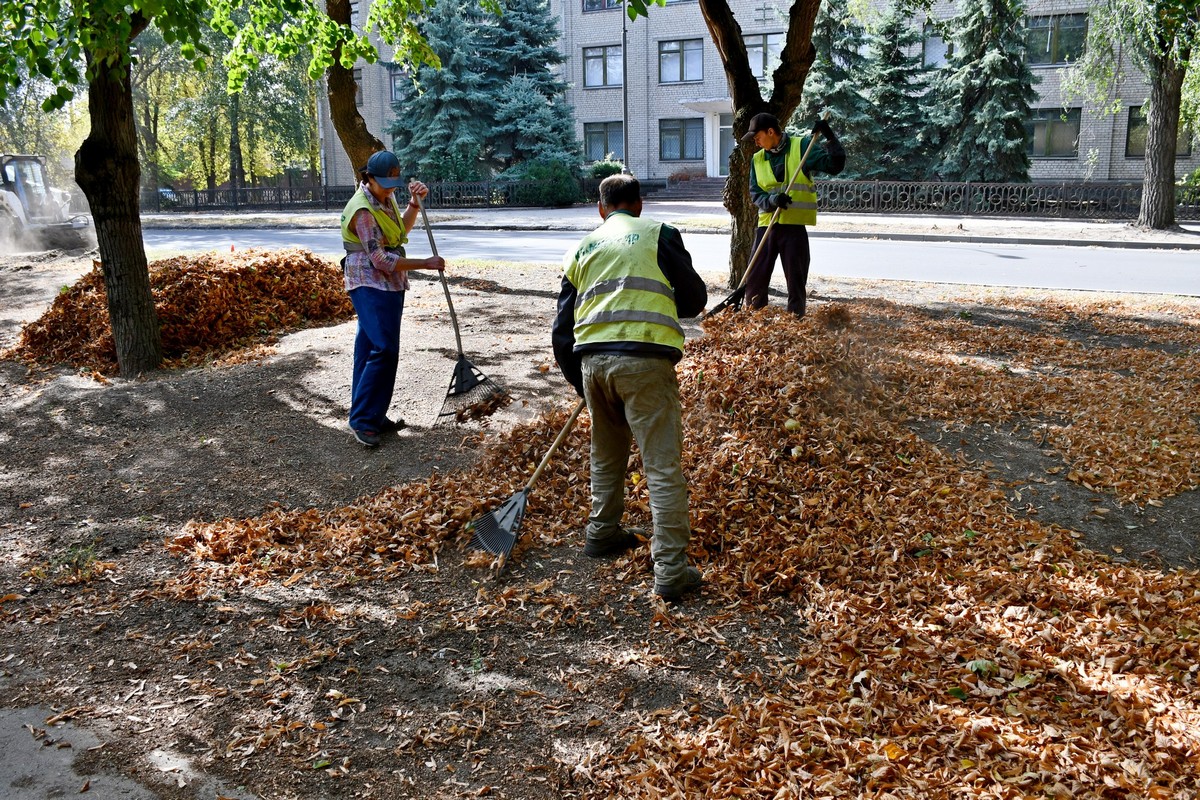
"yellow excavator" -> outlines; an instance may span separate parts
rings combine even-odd
[[[44,156],[15,154],[0,154],[0,249],[22,250],[27,249],[77,249],[93,246],[95,238],[89,217],[84,214],[71,214],[70,209],[70,193],[51,186]]]

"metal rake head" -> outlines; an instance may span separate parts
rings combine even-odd
[[[451,423],[480,418],[491,414],[512,399],[506,390],[484,375],[464,357],[460,357],[456,365],[444,403],[435,424]]]

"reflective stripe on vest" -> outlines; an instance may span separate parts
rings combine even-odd
[[[393,195],[388,199],[396,216],[395,220],[369,201],[361,187],[352,197],[343,209],[340,221],[344,248],[348,253],[364,251],[364,246],[353,229],[352,222],[355,215],[359,210],[366,210],[370,213],[383,234],[384,240],[381,244],[388,249],[399,248],[409,240],[401,224],[397,220],[401,219],[401,213]]]
[[[780,211],[776,224],[801,225],[815,225],[817,220],[817,196],[813,182],[804,172],[800,171],[790,194],[792,202],[787,209]],[[759,149],[751,159],[757,183],[762,190],[771,193],[781,191],[786,187],[786,183],[776,179],[765,150]],[[785,182],[795,172],[804,151],[804,143],[799,136],[790,136],[788,150],[785,161]],[[769,224],[774,212],[760,212],[758,219],[758,227],[765,227]]]
[[[566,256],[565,276],[577,289],[574,331],[576,346],[610,342],[640,342],[668,346],[683,351],[684,334],[678,320],[673,290],[658,265],[658,246],[661,223],[636,218],[629,214],[617,212],[610,215],[601,226],[582,240],[578,248]]]

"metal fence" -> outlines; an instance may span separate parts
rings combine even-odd
[[[938,214],[969,216],[1016,216],[1069,218],[1136,219],[1143,191],[1140,183],[1028,183],[1024,184],[873,181],[817,181],[822,210],[862,213]],[[147,212],[261,210],[340,210],[355,191],[354,185],[304,188],[286,187],[143,192],[142,209]],[[534,182],[477,181],[430,183],[429,206],[441,208],[508,207],[530,205],[526,199],[540,195]],[[1200,220],[1200,186],[1178,186],[1176,216],[1180,220]],[[598,180],[580,180],[580,196],[593,202],[597,194]]]

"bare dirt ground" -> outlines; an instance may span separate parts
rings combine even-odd
[[[696,699],[687,676],[718,673],[729,646],[682,635],[649,600],[644,558],[596,566],[577,555],[578,540],[531,554],[508,573],[515,587],[553,581],[582,598],[617,590],[601,622],[526,631],[507,619],[461,622],[482,589],[457,552],[392,582],[252,586],[196,601],[170,599],[161,588],[182,566],[162,545],[189,521],[249,517],[273,508],[332,508],[435,473],[470,469],[493,436],[573,400],[553,365],[547,336],[558,286],[558,270],[546,265],[473,266],[453,284],[467,356],[513,395],[514,403],[484,423],[434,427],[454,360],[441,287],[418,279],[404,311],[404,355],[393,410],[411,426],[372,452],[355,445],[345,427],[354,323],[290,334],[260,360],[105,383],[67,371],[35,372],[14,361],[0,361],[0,522],[1,728],[11,757],[0,771],[0,796],[21,800],[85,792],[105,798],[575,797],[589,794],[587,775],[563,764],[585,764],[597,738],[622,736],[597,696],[647,716]],[[1046,481],[1057,455],[1031,437],[1028,427],[955,426],[915,422],[916,433],[986,473],[1016,509],[1079,534],[1086,546],[1134,564],[1195,569],[1200,546],[1200,492],[1188,491],[1141,510],[1067,480]],[[845,298],[877,297],[924,308],[933,319],[970,313],[980,324],[1037,326],[1007,309],[1014,294],[951,286],[814,280],[814,306]],[[20,329],[87,267],[86,255],[0,258],[0,349],[14,344]],[[606,636],[675,641],[672,664],[650,650],[605,651]],[[579,659],[618,659],[621,674],[597,681]],[[754,636],[769,640],[780,622],[754,622]],[[76,584],[51,579],[77,568],[90,577]],[[572,609],[546,605],[544,619],[560,619]],[[1175,299],[1180,304],[1200,320],[1200,301]],[[1054,302],[1057,296],[1029,291],[1021,299]],[[695,611],[716,625],[720,607]],[[1146,297],[1146,318],[1154,318],[1157,299]],[[759,652],[740,671],[773,657]]]

